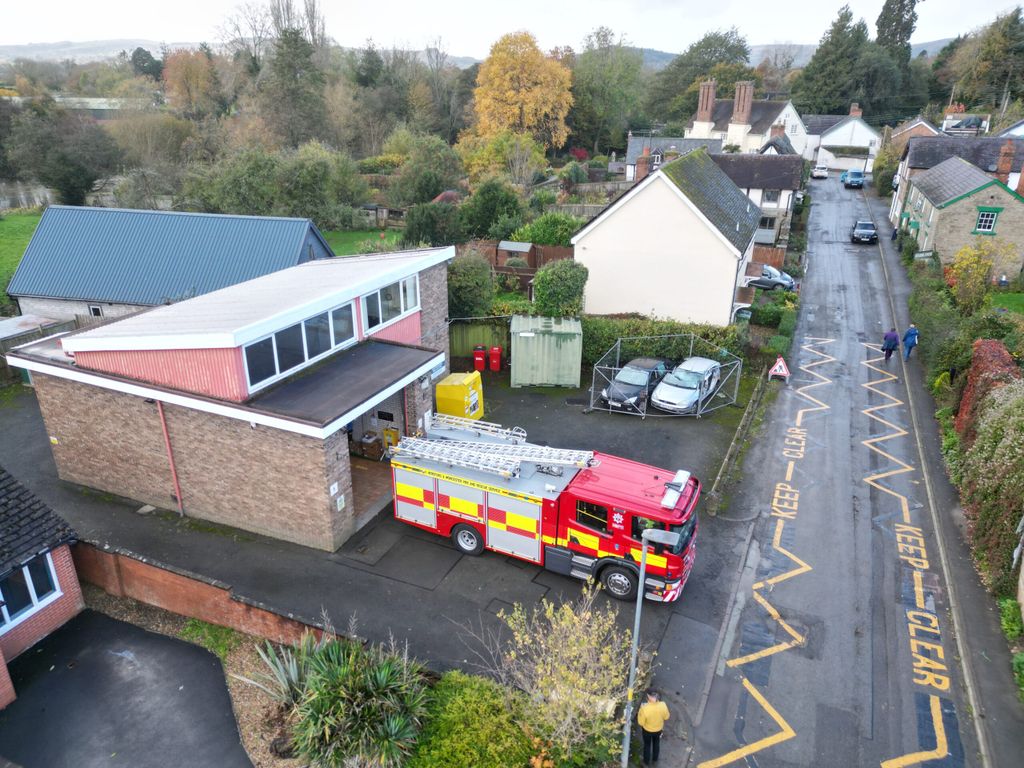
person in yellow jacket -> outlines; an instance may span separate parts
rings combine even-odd
[[[646,701],[638,710],[637,721],[640,726],[643,740],[643,761],[645,765],[658,762],[660,749],[660,739],[665,722],[671,717],[666,704],[659,700],[657,692],[652,689],[646,692]]]

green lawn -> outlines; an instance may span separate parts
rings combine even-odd
[[[41,214],[31,214],[17,213],[0,216],[0,306],[9,301],[5,291],[8,284],[41,217]]]
[[[1024,293],[1018,292],[1016,293],[1002,292],[990,294],[992,307],[1002,307],[1020,314],[1024,314]]]
[[[359,230],[355,231],[323,231],[322,234],[337,256],[353,255],[357,253],[358,245],[367,240],[380,241],[381,230]],[[397,246],[401,233],[396,230],[388,230],[383,233],[387,242]]]

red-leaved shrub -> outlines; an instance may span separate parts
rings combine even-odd
[[[955,427],[961,438],[964,448],[969,448],[974,441],[981,406],[986,396],[996,389],[1021,378],[1020,370],[1001,341],[984,339],[980,339],[974,342],[967,384],[962,396],[955,422]]]

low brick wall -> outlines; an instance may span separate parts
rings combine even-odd
[[[14,689],[7,667],[6,659],[0,649],[0,711],[17,698]]]
[[[95,585],[116,596],[126,597],[188,617],[227,627],[275,642],[293,644],[307,631],[320,628],[291,614],[282,614],[233,593],[230,585],[147,560],[131,553],[103,549],[91,544],[80,542],[74,546],[74,560],[80,579]]]

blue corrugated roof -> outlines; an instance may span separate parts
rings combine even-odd
[[[146,305],[155,305],[203,294],[311,260],[334,255],[315,226],[307,219],[223,215],[61,206],[47,208],[7,289],[10,295]]]

